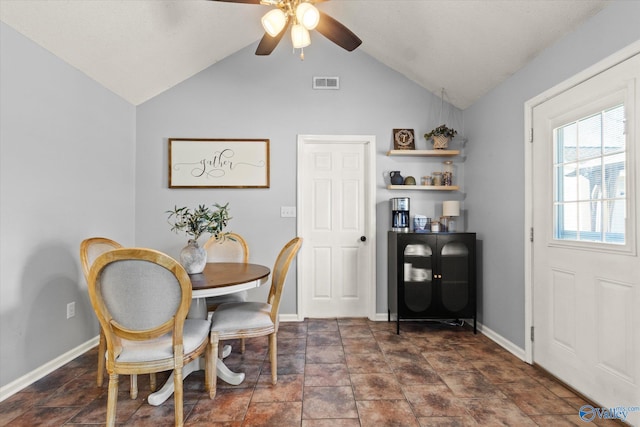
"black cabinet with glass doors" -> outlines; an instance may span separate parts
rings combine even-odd
[[[388,236],[388,320],[394,317],[397,323],[397,333],[400,334],[400,320],[414,320],[449,319],[454,320],[473,319],[473,329],[476,334],[476,233],[400,233],[389,231]]]

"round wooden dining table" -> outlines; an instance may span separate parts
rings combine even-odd
[[[206,318],[207,314],[206,297],[211,297],[230,294],[258,287],[266,283],[270,274],[270,269],[263,265],[247,263],[216,263],[208,263],[202,273],[190,275],[192,286],[192,302],[188,317],[193,318]]]
[[[259,287],[267,282],[270,274],[270,269],[264,265],[245,263],[219,263],[213,262],[206,265],[202,273],[190,275],[192,286],[192,303],[188,314],[188,318],[207,318],[207,310],[206,297],[225,295]],[[148,400],[149,404],[156,406],[160,405],[173,394],[174,389],[173,372],[161,389],[149,395]],[[217,376],[232,385],[239,385],[244,379],[244,373],[234,373],[224,364],[223,360],[219,360],[216,365]],[[187,377],[190,373],[204,368],[202,359],[196,359],[183,367],[183,379]],[[230,352],[230,347],[224,350],[225,355]]]

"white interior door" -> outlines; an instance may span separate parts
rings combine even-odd
[[[373,176],[375,145],[374,136],[299,136],[298,143],[298,221],[300,234],[305,240],[300,253],[298,291],[302,317],[373,317],[375,310],[375,206],[374,202],[375,180]]]
[[[532,149],[533,213],[532,285],[534,337],[533,344],[533,361],[604,408],[640,407],[640,264],[637,248],[639,226],[636,205],[640,199],[638,179],[640,140],[638,136],[640,124],[640,55],[637,55],[533,107],[533,145]],[[627,419],[632,425],[640,425],[640,412],[630,412]],[[617,125],[618,138],[608,136]],[[624,154],[607,155],[624,149]],[[592,411],[586,417],[598,417]]]

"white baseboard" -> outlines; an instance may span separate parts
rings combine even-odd
[[[520,360],[525,361],[525,351],[523,348],[519,347],[494,331],[478,322],[477,325],[477,330],[502,347],[520,359]]]
[[[48,362],[36,369],[4,386],[0,387],[0,402],[1,402],[57,369],[98,345],[100,337],[96,336],[90,340]]]
[[[297,314],[280,314],[278,319],[282,322],[302,322],[305,318]],[[373,318],[368,318],[373,321],[387,321],[388,317],[387,313],[377,313]]]
[[[388,317],[389,318],[387,313],[376,313],[373,319],[370,320],[377,321],[388,321]]]
[[[279,321],[282,322],[300,322],[305,320],[301,319],[298,315],[299,314],[279,314]]]

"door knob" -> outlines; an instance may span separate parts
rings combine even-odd
[[[363,243],[364,242],[366,241],[366,237],[365,236],[361,236],[360,239]]]

